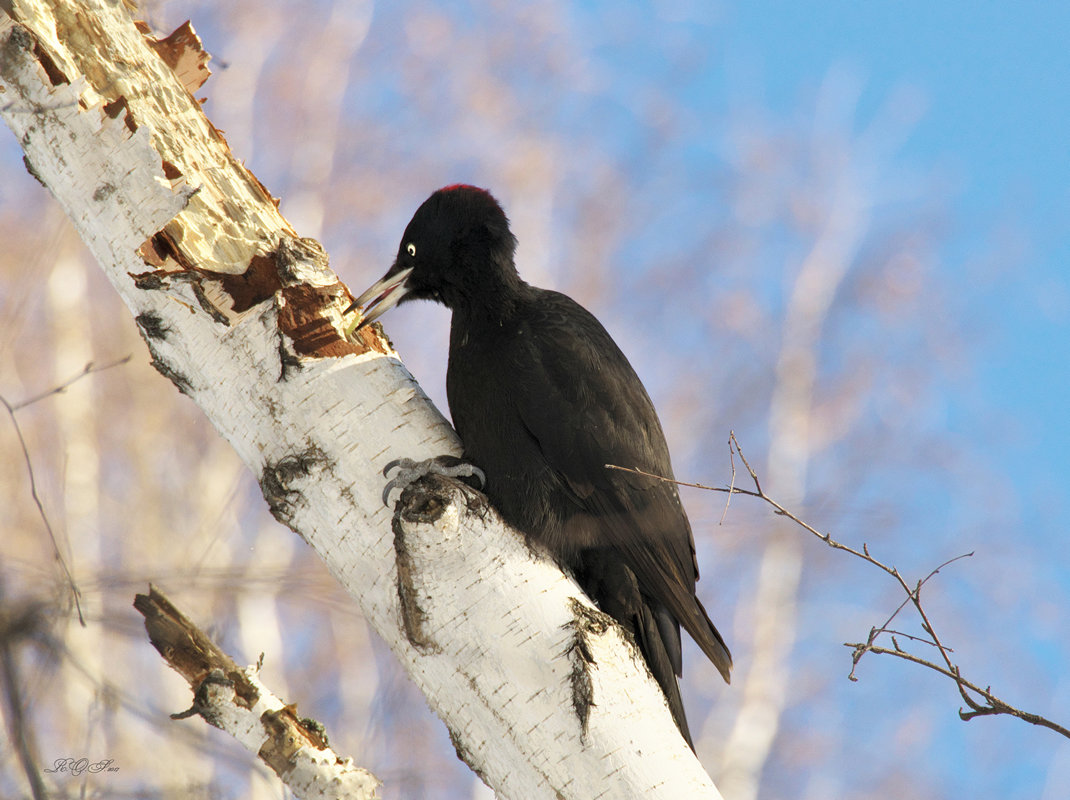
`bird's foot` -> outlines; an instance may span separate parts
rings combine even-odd
[[[455,456],[444,455],[418,462],[408,458],[397,459],[387,464],[383,471],[384,477],[397,468],[397,474],[387,482],[382,495],[383,504],[389,507],[389,495],[395,489],[402,490],[418,479],[429,474],[435,474],[460,479],[468,478],[474,481],[461,481],[467,486],[481,490],[486,484],[485,473],[474,465]]]

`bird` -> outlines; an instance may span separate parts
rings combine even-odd
[[[517,242],[503,208],[488,190],[459,183],[438,190],[421,204],[404,231],[393,266],[346,310],[363,309],[362,328],[399,303],[422,299],[440,302],[452,311],[446,389],[451,418],[463,445],[463,458],[479,470],[485,495],[506,522],[550,555],[600,608],[631,634],[665,697],[681,735],[694,751],[677,679],[682,675],[681,625],[729,683],[732,661],[729,649],[696,595],[698,571],[692,530],[675,484],[666,440],[651,398],[624,354],[595,316],[565,294],[532,286],[521,279],[515,264]]]

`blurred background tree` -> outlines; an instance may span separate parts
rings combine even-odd
[[[342,278],[358,287],[383,274],[411,213],[434,188],[459,181],[490,187],[511,214],[524,278],[571,294],[601,318],[645,381],[664,420],[678,478],[713,483],[729,480],[728,433],[734,429],[769,493],[818,526],[919,578],[948,557],[977,550],[936,578],[926,598],[933,617],[967,674],[1012,702],[1066,723],[1070,558],[1060,524],[1067,510],[1066,342],[1070,293],[1057,256],[1066,254],[1067,164],[1050,159],[1049,140],[1067,141],[1067,122],[1046,127],[1048,76],[1069,57],[1051,46],[1058,22],[1031,8],[1008,25],[996,12],[972,13],[969,25],[913,2],[894,11],[841,5],[739,4],[248,2],[146,4],[142,15],[163,33],[190,17],[214,58],[205,111],[271,192],[299,233],[322,240]],[[15,404],[98,364],[134,357],[15,412],[59,551],[76,578],[87,627],[81,627],[36,505],[13,424],[0,424],[0,489],[4,513],[0,603],[5,620],[35,605],[30,636],[7,631],[26,719],[18,731],[7,700],[4,737],[28,737],[45,767],[58,758],[115,759],[115,774],[45,776],[61,793],[92,796],[275,797],[283,790],[228,739],[201,724],[166,719],[188,705],[188,691],[148,646],[131,600],[151,579],[250,664],[263,651],[266,682],[328,727],[333,745],[375,771],[388,798],[464,798],[490,795],[456,758],[445,731],[309,550],[269,516],[256,484],[197,410],[151,367],[134,325],[48,195],[26,172],[13,136],[0,139],[0,394]],[[727,798],[1061,798],[1070,775],[1070,746],[1057,735],[1005,718],[959,723],[953,684],[907,664],[867,656],[852,684],[848,649],[900,603],[894,583],[812,542],[758,504],[735,498],[722,523],[724,496],[685,490],[701,561],[700,595],[732,647],[737,671],[728,689],[692,645],[685,653],[684,693],[700,757]],[[409,367],[443,410],[448,312],[421,304],[394,312],[387,330]],[[0,745],[0,794],[29,793],[16,750]],[[1007,133],[1012,112],[1025,132]]]

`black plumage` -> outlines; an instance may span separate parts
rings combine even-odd
[[[614,464],[672,478],[670,456],[654,406],[627,359],[595,317],[564,294],[533,287],[521,280],[514,265],[515,241],[502,208],[487,191],[459,184],[439,190],[421,205],[406,229],[393,268],[352,305],[369,303],[363,325],[377,318],[395,303],[412,299],[433,299],[452,309],[447,389],[450,410],[467,459],[484,471],[486,495],[508,523],[550,552],[603,610],[632,632],[686,740],[691,741],[676,678],[682,673],[680,628],[682,624],[728,682],[731,664],[729,650],[694,593],[698,573],[691,529],[674,484],[605,467]]]

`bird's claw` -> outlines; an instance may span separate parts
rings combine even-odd
[[[382,474],[387,477],[391,471],[399,467],[410,469],[416,465],[416,462],[408,458],[400,458],[390,461],[382,470]]]
[[[384,505],[389,507],[389,495],[395,489],[402,490],[419,478],[431,473],[456,478],[475,477],[478,481],[480,491],[486,486],[486,477],[484,472],[474,465],[454,456],[440,456],[419,462],[408,458],[399,458],[388,463],[383,469],[383,475],[387,477],[392,470],[397,469],[397,474],[387,482],[383,490],[382,499]]]

